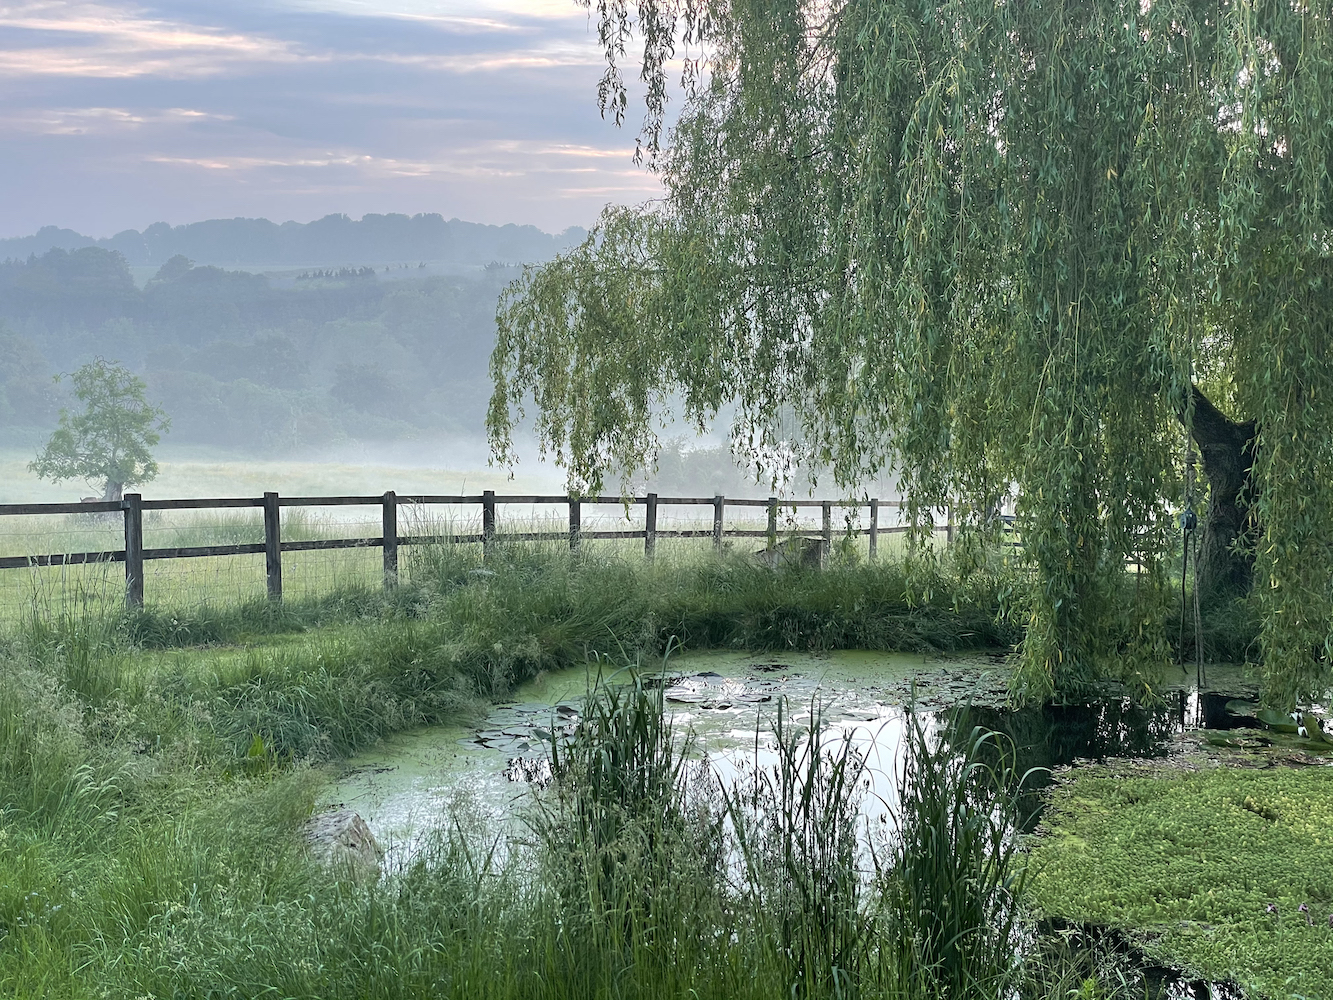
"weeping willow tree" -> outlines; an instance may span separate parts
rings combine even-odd
[[[1333,586],[1333,4],[1325,0],[641,0],[600,0],[595,9],[608,66],[600,92],[604,112],[627,113],[622,67],[633,50],[647,98],[640,152],[665,183],[664,199],[638,208],[609,208],[582,246],[524,276],[501,300],[489,429],[497,458],[514,459],[512,428],[531,405],[542,446],[567,465],[573,485],[598,489],[606,469],[634,467],[652,456],[663,415],[706,424],[723,411],[734,414],[733,441],[761,462],[798,440],[845,485],[890,467],[899,474],[918,529],[945,503],[980,533],[998,498],[1014,491],[1031,589],[1020,677],[1032,696],[1067,690],[1161,653],[1160,607],[1181,504],[1203,504],[1202,590],[1255,590],[1268,697],[1286,704],[1327,687]],[[1198,455],[1203,477],[1187,490],[1186,453]],[[667,98],[679,79],[680,117],[667,127]],[[1125,587],[1126,564],[1140,566],[1139,587]]]

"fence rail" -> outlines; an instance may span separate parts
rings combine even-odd
[[[553,504],[568,507],[568,531],[526,531],[506,534],[505,539],[519,541],[567,541],[572,551],[584,540],[643,539],[645,556],[652,559],[658,538],[710,538],[719,550],[725,538],[767,538],[770,551],[776,547],[779,536],[819,539],[821,560],[833,541],[832,510],[869,509],[869,526],[839,533],[868,536],[870,558],[876,558],[879,535],[907,531],[906,526],[879,526],[881,508],[903,509],[903,500],[795,500],[712,497],[660,497],[653,492],[641,497],[549,495],[502,495],[491,491],[470,495],[399,495],[390,490],[382,495],[356,496],[283,497],[272,491],[260,497],[144,500],[140,494],[128,494],[120,501],[43,504],[0,504],[0,516],[13,515],[122,513],[124,525],[124,548],[115,550],[0,557],[0,569],[124,562],[128,606],[143,606],[144,562],[153,560],[265,554],[268,598],[282,600],[282,554],[286,552],[363,548],[382,548],[384,586],[391,590],[398,582],[398,553],[401,546],[441,543],[480,543],[488,549],[499,533],[499,506]],[[143,511],[226,509],[230,508],[262,508],[264,529],[264,542],[159,548],[144,548]],[[283,541],[281,537],[281,507],[376,506],[381,509],[382,533],[377,537]],[[399,534],[398,515],[401,508],[435,505],[481,507],[482,532],[415,535]],[[583,530],[582,515],[584,506],[628,504],[644,507],[644,528],[627,530]],[[690,529],[658,529],[658,510],[665,506],[712,506],[712,528]],[[779,530],[778,517],[782,508],[821,508],[822,527]],[[726,507],[767,508],[767,529],[728,528],[725,524]],[[952,522],[945,528],[952,541]]]

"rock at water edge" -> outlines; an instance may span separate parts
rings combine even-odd
[[[355,867],[380,871],[383,852],[366,823],[356,812],[348,809],[336,809],[310,817],[304,832],[314,855],[327,864],[351,863]]]

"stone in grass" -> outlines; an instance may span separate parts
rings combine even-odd
[[[305,835],[314,857],[329,866],[348,865],[355,870],[379,874],[383,859],[383,852],[366,823],[356,812],[345,808],[336,808],[311,817],[305,827]]]

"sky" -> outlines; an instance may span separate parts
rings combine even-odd
[[[592,223],[605,203],[638,203],[658,194],[656,179],[632,162],[636,117],[619,129],[599,115],[595,91],[602,68],[595,24],[574,0],[169,0],[159,3],[69,0],[0,2],[0,237],[27,235],[48,224],[99,237],[165,220],[172,224],[238,216],[307,221],[332,213],[433,212],[474,222],[534,224],[550,232]]]

